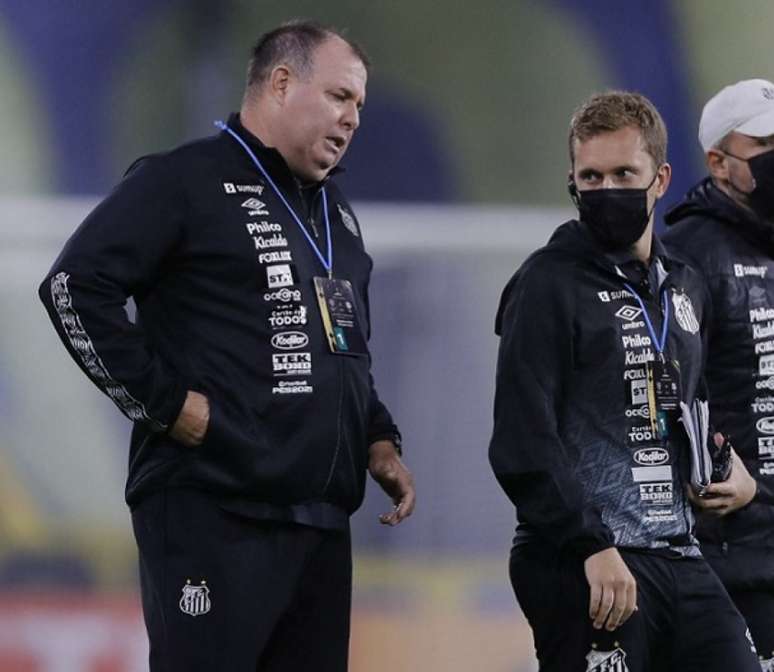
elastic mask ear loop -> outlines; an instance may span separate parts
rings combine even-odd
[[[655,182],[658,176],[660,167],[656,171],[653,178],[649,184],[645,189],[645,195],[647,200],[647,193],[652,186]],[[649,223],[655,209],[656,205],[659,199],[655,198],[653,206],[647,214],[647,221]]]
[[[736,192],[744,195],[749,198],[751,194],[755,189],[757,185],[755,178],[751,172],[751,176],[753,181],[753,189],[749,192],[743,190],[738,187],[734,183],[729,177],[728,182],[733,188]],[[738,160],[749,164],[749,160],[731,153],[724,150],[720,150],[724,155],[729,156]]]

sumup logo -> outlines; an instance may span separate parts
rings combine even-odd
[[[180,609],[184,613],[194,617],[203,615],[209,612],[211,608],[210,591],[206,584],[203,580],[199,586],[192,585],[189,578],[182,590],[182,596],[179,602]]]

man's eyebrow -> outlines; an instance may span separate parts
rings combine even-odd
[[[627,171],[634,173],[642,172],[638,168],[632,165],[628,164],[622,164],[611,169],[607,172],[613,173],[617,173]],[[597,174],[601,174],[604,172],[596,168],[587,167],[578,171],[578,175],[588,175],[593,173]]]
[[[354,91],[345,85],[340,85],[335,88],[343,94],[348,99],[355,99],[356,95]],[[365,98],[364,100],[359,101],[357,106],[359,110],[363,109],[365,102]]]

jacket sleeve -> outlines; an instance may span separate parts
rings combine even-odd
[[[183,197],[166,160],[157,156],[136,163],[115,190],[92,211],[68,241],[39,288],[39,295],[59,336],[75,361],[86,374],[118,407],[127,417],[153,431],[165,431],[175,420],[183,404],[188,386],[153,350],[140,326],[129,320],[125,307],[128,297],[139,297],[152,290],[155,281],[163,271],[165,263],[180,241],[183,217]]]
[[[527,267],[511,281],[504,291],[498,316],[498,332],[501,337],[497,368],[493,434],[489,449],[489,458],[497,480],[516,507],[519,521],[530,525],[544,539],[558,548],[572,550],[584,558],[614,545],[612,532],[603,522],[599,511],[585,500],[583,489],[573,472],[573,461],[559,435],[561,397],[573,365],[573,305],[566,286],[560,287],[555,273],[541,272],[541,268]]]
[[[380,399],[375,388],[373,377],[369,371],[370,392],[369,403],[369,414],[367,436],[368,446],[379,440],[389,440],[393,442],[398,450],[399,454],[402,454],[402,437],[388,409]],[[371,329],[369,293],[367,288],[370,283],[366,282],[363,292],[363,298],[365,309],[365,319],[366,337],[370,341]],[[369,368],[371,359],[369,353]]]

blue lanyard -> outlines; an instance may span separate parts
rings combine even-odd
[[[329,278],[332,277],[333,259],[333,253],[326,190],[322,187],[322,200],[327,242],[327,260],[322,254],[320,250],[293,209],[254,153],[241,137],[222,121],[214,121],[215,126],[228,133],[243,147],[267,182],[284,205],[302,232],[328,274]]]
[[[645,305],[642,299],[629,284],[624,283],[624,287],[634,296],[642,310],[646,325],[655,347],[659,355],[663,357],[663,353],[666,343],[669,319],[669,303],[667,299],[667,291],[665,287],[661,294],[661,305],[664,316],[662,331],[661,340],[659,341]]]

